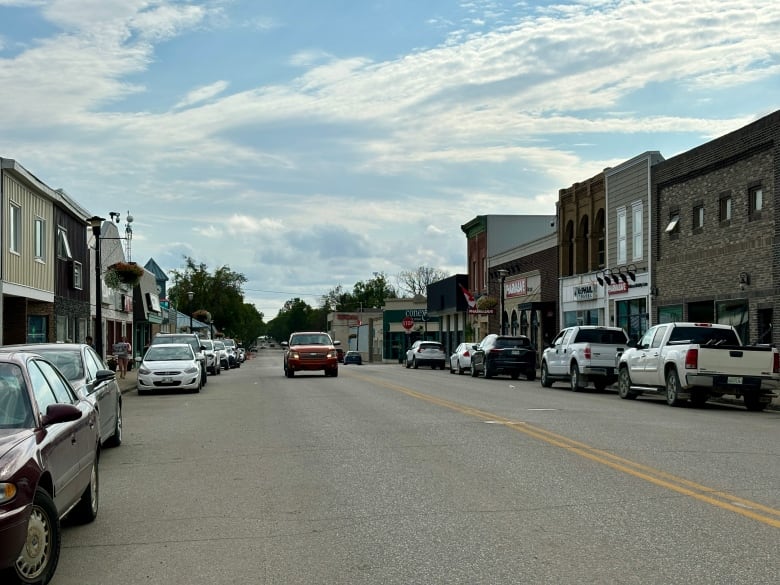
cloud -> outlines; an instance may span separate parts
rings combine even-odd
[[[184,99],[175,105],[173,109],[180,109],[209,100],[214,97],[222,93],[228,88],[229,84],[227,81],[218,81],[209,85],[194,89],[187,94]]]

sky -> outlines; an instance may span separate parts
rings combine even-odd
[[[111,211],[134,216],[131,260],[144,264],[152,257],[164,271],[183,268],[187,256],[211,272],[224,265],[246,277],[243,294],[269,321],[293,297],[319,307],[324,294],[341,285],[346,291],[382,272],[394,286],[399,272],[428,266],[451,274],[466,273],[466,240],[460,226],[482,214],[554,214],[558,191],[651,149],[669,158],[743,126],[780,108],[780,2],[761,0],[589,0],[585,1],[445,0],[0,0],[0,157],[14,159],[52,188],[61,188],[93,214],[108,218]]]

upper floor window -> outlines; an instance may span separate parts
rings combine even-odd
[[[74,289],[83,290],[83,277],[82,264],[74,260],[72,268],[72,281]]]
[[[57,240],[56,244],[57,248],[56,252],[58,257],[66,259],[72,259],[72,255],[71,250],[68,239],[68,233],[66,229],[62,226],[58,226],[57,233]]]
[[[722,194],[719,200],[719,222],[729,222],[732,218],[732,198],[730,192],[725,192],[727,193]]]
[[[697,202],[693,208],[693,219],[692,224],[693,230],[699,230],[703,229],[704,225],[704,206],[702,202]]]
[[[9,229],[9,247],[10,251],[19,254],[21,251],[21,233],[22,229],[21,220],[21,207],[11,202],[10,208]]]
[[[670,211],[669,217],[669,221],[665,229],[665,233],[669,234],[671,238],[676,238],[679,234],[679,224],[680,216],[679,209],[674,209]]]
[[[643,243],[644,239],[643,230],[643,206],[642,202],[633,203],[632,210],[632,226],[633,260],[641,260],[643,256]]]
[[[34,223],[34,253],[35,259],[41,260],[45,260],[46,235],[45,226],[45,220],[36,216]]]
[[[627,225],[627,211],[625,207],[622,207],[617,210],[617,264],[625,264],[627,256],[627,235],[626,231]]]
[[[749,212],[751,216],[755,215],[759,215],[763,208],[763,195],[762,186],[760,184],[752,186],[748,189],[749,207]]]

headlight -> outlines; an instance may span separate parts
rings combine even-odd
[[[143,375],[147,375],[151,374],[151,371],[145,367],[143,367],[143,366],[139,368],[138,373]]]
[[[295,359],[299,359],[300,357],[299,353],[296,351],[291,351],[288,357],[291,358]]]
[[[17,492],[16,486],[11,483],[0,483],[0,505],[8,502],[14,498]]]
[[[331,359],[333,358],[337,358],[337,353],[335,350],[333,351],[328,352],[327,357],[327,358]]]
[[[200,369],[199,367],[189,367],[191,368],[187,368],[185,371],[186,374],[191,374],[198,373]]]

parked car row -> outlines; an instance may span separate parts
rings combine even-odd
[[[701,406],[710,399],[730,395],[742,398],[747,410],[762,411],[780,391],[780,350],[768,345],[743,346],[735,327],[726,324],[676,322],[656,325],[648,330],[638,342],[631,342],[622,328],[603,326],[575,326],[563,328],[540,356],[541,386],[549,388],[556,382],[565,382],[575,393],[591,385],[600,391],[616,383],[618,396],[624,399],[633,399],[643,394],[664,396],[668,405],[675,406],[688,402]],[[490,334],[479,343],[460,343],[449,357],[449,372],[462,374],[467,370],[475,377],[490,378],[497,375],[507,375],[516,380],[521,374],[530,382],[536,378],[537,353],[528,337]],[[407,368],[423,365],[439,368],[444,354],[442,343],[420,339],[407,351],[404,362]]]
[[[146,394],[158,390],[167,390],[176,389],[198,393],[207,382],[208,374],[220,375],[222,371],[240,367],[245,358],[245,352],[231,339],[204,339],[193,333],[184,333],[166,334],[160,333],[155,336],[141,360],[137,376],[137,390],[139,394]]]
[[[122,398],[114,373],[88,344],[67,344],[21,345],[0,347],[0,583],[44,585],[51,580],[56,570],[61,548],[61,521],[66,515],[71,521],[86,523],[93,521],[98,513],[100,497],[99,464],[102,447],[118,447],[122,441]]]

